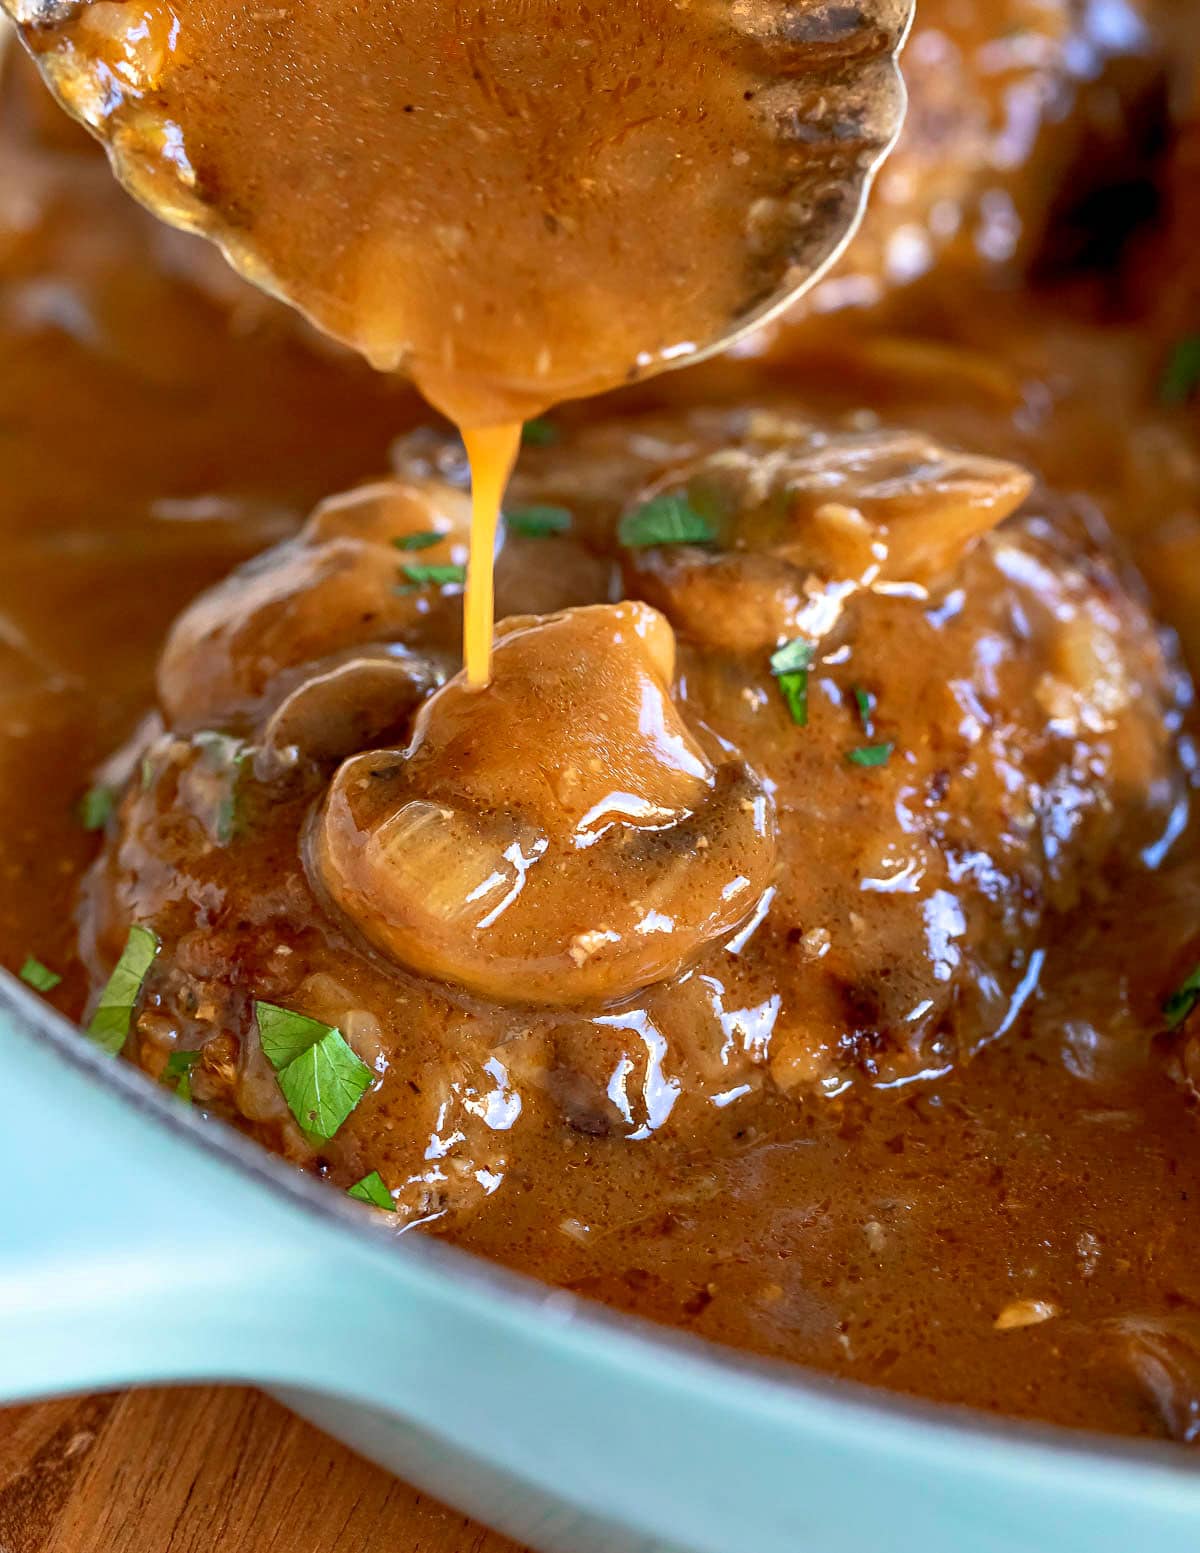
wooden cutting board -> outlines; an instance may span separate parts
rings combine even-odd
[[[137,1391],[60,1400],[0,1411],[0,1553],[528,1553],[517,1545],[427,1498],[352,1454],[260,1393],[243,1389],[193,1388]]]

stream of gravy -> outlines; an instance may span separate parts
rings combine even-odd
[[[494,616],[494,567],[495,543],[504,492],[520,446],[522,427],[520,421],[501,425],[461,430],[471,469],[472,510],[469,563],[464,608],[463,655],[468,682],[474,687],[485,688],[490,679]]]

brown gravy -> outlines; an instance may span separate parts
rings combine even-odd
[[[403,369],[437,408],[468,429],[478,491],[463,645],[471,683],[486,685],[491,664],[494,531],[522,420],[565,398],[603,391],[693,355],[751,323],[831,260],[854,222],[863,189],[899,123],[901,94],[893,57],[908,18],[903,0],[780,18],[771,5],[659,0],[591,9],[529,0],[480,6],[316,3],[271,9],[220,0],[129,5],[99,0],[69,11],[19,0],[11,11],[60,100],[107,145],[117,176],[166,220],[216,239],[237,268],[385,370]]]
[[[719,339],[761,313],[781,287],[793,287],[840,247],[864,182],[893,133],[900,94],[891,57],[907,16],[900,0],[804,12],[791,21],[769,3],[657,0],[592,8],[549,0],[492,0],[476,6],[379,0],[350,9],[331,0],[268,9],[236,0],[98,0],[73,10],[16,0],[14,14],[62,100],[111,147],[115,165],[135,193],[173,220],[216,237],[239,266],[386,370],[403,368],[435,406],[463,426],[523,420],[562,400],[605,390]]]
[[[551,1281],[716,1339],[904,1391],[1097,1430],[1194,1438],[1200,1391],[1200,1156],[1178,1038],[1163,1036],[1160,1005],[1197,959],[1197,871],[1191,838],[1162,846],[1190,785],[1189,688],[1145,630],[1137,586],[1109,568],[1105,539],[1083,602],[1118,608],[1120,644],[1140,643],[1143,693],[1096,769],[1063,786],[1064,800],[1102,789],[1126,800],[1131,830],[1110,835],[1084,913],[1062,898],[1029,939],[1044,955],[1033,987],[1028,957],[1001,989],[1014,1021],[995,1042],[996,1018],[970,1014],[940,1077],[923,1067],[930,1050],[857,1049],[814,1075],[828,1090],[812,1094],[805,1039],[770,1054],[771,1081],[720,1107],[712,1075],[695,1072],[691,1029],[674,1031],[654,1074],[631,1069],[623,1127],[582,1088],[548,1102],[540,1082],[522,1090],[530,1131],[485,1164],[504,1184],[470,1212],[434,1219],[431,1229]],[[82,1017],[124,934],[80,885],[102,844],[79,826],[75,805],[154,702],[154,666],[171,620],[197,591],[295,529],[318,499],[388,470],[390,441],[426,417],[405,390],[319,348],[251,299],[212,295],[204,260],[162,241],[111,189],[95,151],[48,123],[25,88],[7,96],[2,153],[34,205],[3,214],[0,419],[9,460],[0,498],[0,959],[15,971],[30,953],[64,976],[50,1000]],[[952,615],[929,621],[901,597],[872,607],[872,632],[847,644],[879,694],[867,735],[838,662],[813,675],[810,726],[791,725],[757,647],[704,647],[705,634],[740,630],[751,613],[706,607],[706,573],[683,574],[614,549],[612,508],[643,478],[603,472],[695,411],[736,415],[749,403],[826,418],[848,436],[869,435],[869,416],[1030,468],[1063,500],[1062,533],[1116,526],[1156,588],[1156,610],[1196,652],[1200,545],[1193,413],[1153,403],[1169,341],[1157,332],[1157,279],[1122,297],[1095,276],[1006,296],[979,275],[900,294],[886,311],[781,330],[761,358],[716,364],[556,420],[558,445],[523,450],[513,500],[572,509],[571,541],[522,539],[500,556],[501,614],[609,597],[616,565],[637,593],[695,613],[685,632],[685,706],[733,727],[734,708],[762,704],[767,720],[737,737],[762,768],[838,804],[823,853],[789,853],[793,880],[855,881],[857,841],[901,795],[903,772],[933,782],[938,760],[919,743],[956,630]],[[385,1080],[330,1147],[315,1151],[266,1100],[232,1027],[216,1035],[194,1097],[343,1188],[371,1167],[400,1180],[381,1125],[403,1117],[416,1061],[445,1065],[445,1033],[509,1056],[498,1100],[523,1083],[510,1015],[402,976],[410,1047],[388,1036]],[[214,981],[233,963],[262,996],[296,991],[296,978],[267,982],[266,953],[280,943],[319,966],[342,940],[303,904],[317,935],[280,941],[273,925],[230,922],[210,932]],[[301,790],[260,826],[223,885],[231,899],[297,867],[294,840],[310,796]],[[751,972],[720,962],[741,995],[721,1012],[742,1017],[799,978],[797,947],[786,933],[757,943]],[[157,1078],[184,1016],[165,983],[144,1011],[130,1054]],[[453,653],[460,618],[439,601],[422,616],[422,651]],[[418,438],[397,456],[408,472],[422,459],[460,484],[451,443]],[[350,952],[351,1002],[377,1007],[378,963]],[[881,770],[845,768],[843,749],[892,738],[898,751]],[[129,844],[144,847],[143,815],[160,800],[159,777],[127,799]],[[653,1076],[682,1090],[674,1120],[659,1122]],[[324,1016],[346,993],[308,981],[306,1010]],[[1036,532],[1016,550],[1049,566],[1054,542]],[[587,1078],[594,1030],[562,1070]],[[613,1053],[634,1062],[639,1044],[609,1026]],[[707,1013],[683,994],[684,1023],[703,1029]],[[1043,595],[1024,567],[1027,607]],[[187,854],[179,876],[211,866]],[[997,930],[979,931],[981,962]]]

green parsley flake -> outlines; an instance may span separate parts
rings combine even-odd
[[[618,526],[618,541],[628,549],[681,544],[707,544],[716,541],[717,533],[714,524],[694,507],[685,494],[668,494],[656,497],[622,516]]]
[[[460,564],[425,565],[408,564],[401,568],[402,573],[408,582],[418,587],[428,585],[444,586],[464,583],[466,576],[465,566]]]
[[[808,721],[808,689],[809,673],[815,654],[815,646],[802,638],[796,638],[784,644],[773,653],[770,660],[770,667],[794,724],[804,728]]]
[[[95,1043],[114,1056],[120,1052],[128,1036],[133,1011],[146,976],[159,948],[159,940],[154,931],[135,923],[130,929],[124,949],[102,993],[88,1026],[88,1033]]]
[[[869,739],[874,732],[873,714],[877,700],[874,695],[861,686],[854,686],[853,691],[859,719],[864,732]]]
[[[26,958],[18,973],[21,980],[39,992],[47,993],[60,984],[62,977],[51,970],[36,958],[31,955]]]
[[[212,730],[200,730],[193,737],[193,742],[200,750],[204,767],[220,779],[223,788],[217,796],[212,816],[212,834],[218,845],[227,845],[241,829],[241,816],[239,812],[239,791],[244,767],[253,755],[253,748],[236,737]]]
[[[200,1060],[202,1053],[197,1050],[175,1051],[169,1056],[162,1075],[162,1082],[167,1085],[174,1081],[176,1095],[185,1102],[191,1103],[191,1072],[196,1063]]]
[[[417,551],[426,549],[441,542],[446,536],[436,531],[423,531],[395,537],[392,542],[395,547],[406,552]]]
[[[309,1016],[260,1000],[253,1005],[258,1026],[261,1048],[277,1073],[319,1040],[323,1039],[334,1028]]]
[[[811,667],[815,652],[814,645],[800,637],[789,641],[779,648],[771,655],[770,666],[772,674],[778,676],[785,673],[806,671]]]
[[[794,724],[800,727],[806,727],[808,720],[808,671],[796,671],[777,676],[777,683]]]
[[[254,1003],[262,1049],[276,1071],[279,1085],[296,1120],[307,1133],[323,1141],[333,1138],[372,1082],[372,1073],[336,1029],[310,1017],[263,1001]]]
[[[347,1196],[388,1212],[396,1212],[395,1205],[390,1193],[378,1171],[373,1171],[347,1189]]]
[[[1168,1030],[1174,1030],[1184,1023],[1200,1000],[1200,965],[1198,965],[1164,1003],[1163,1010]]]
[[[522,429],[521,440],[524,445],[538,447],[553,445],[559,440],[560,433],[558,428],[547,418],[536,418],[525,423]]]
[[[1174,347],[1165,367],[1159,383],[1159,398],[1161,403],[1167,406],[1178,407],[1185,405],[1192,397],[1200,383],[1200,335],[1192,335],[1179,340]]]
[[[308,1048],[278,1073],[279,1085],[295,1118],[306,1132],[324,1142],[334,1137],[372,1083],[372,1071],[357,1055],[336,1029],[331,1029],[324,1038]]]
[[[563,533],[570,528],[572,519],[570,511],[560,506],[548,505],[534,505],[529,507],[508,511],[504,513],[505,524],[509,531],[522,537],[541,538]]]
[[[80,801],[78,809],[78,815],[83,828],[90,832],[103,830],[114,809],[116,798],[115,790],[108,785],[98,784],[88,790]]]
[[[249,752],[242,740],[219,731],[202,728],[193,735],[193,742],[203,755],[207,763],[215,769],[223,769],[244,761]]]
[[[860,767],[879,767],[885,765],[894,750],[893,742],[886,742],[859,747],[848,752],[846,757],[849,762]]]

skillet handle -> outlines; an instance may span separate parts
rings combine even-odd
[[[265,1191],[218,1148],[197,1148],[192,1133],[212,1139],[214,1128],[165,1095],[160,1098],[141,1074],[92,1049],[42,1002],[4,977],[0,990],[0,1402],[149,1381],[220,1379],[279,1381],[297,1376],[297,1327],[323,1321],[331,1292],[330,1265],[345,1231],[277,1192]]]
[[[472,1273],[469,1257],[404,1253],[256,1181],[188,1115],[163,1120],[150,1085],[130,1068],[93,1055],[57,1016],[0,978],[0,1400],[148,1380],[264,1380],[307,1388],[296,1400],[313,1419],[365,1453],[525,1541],[546,1549],[686,1549],[693,1553],[967,1549],[980,1553],[1052,1547],[1059,1553],[1196,1553],[1200,1490],[1194,1468],[1151,1451],[1060,1442],[1015,1428],[984,1428],[922,1404],[863,1400],[856,1390],[797,1377],[785,1385],[753,1362],[715,1361],[690,1344],[646,1337],[616,1321],[580,1320],[568,1295],[500,1290],[504,1275]]]

